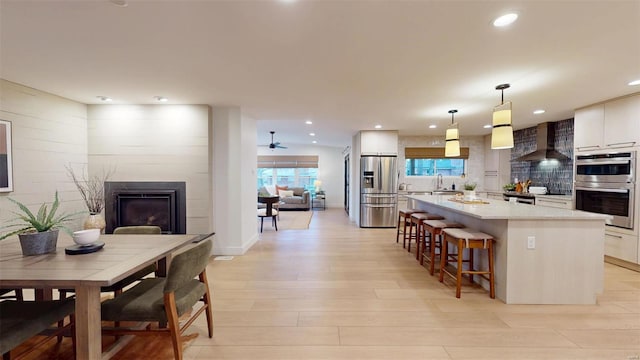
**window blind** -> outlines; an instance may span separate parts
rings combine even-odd
[[[260,168],[318,168],[318,156],[309,155],[301,156],[263,156],[259,155],[258,160],[257,167]]]
[[[445,148],[427,147],[406,147],[405,150],[405,159],[438,159],[445,158]],[[455,158],[462,159],[469,159],[469,147],[460,147],[460,156],[454,157],[448,157],[455,160]]]

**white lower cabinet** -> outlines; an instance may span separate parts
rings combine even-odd
[[[504,201],[503,193],[491,192],[487,192],[487,197],[488,199]]]
[[[605,232],[605,255],[623,260],[634,263],[638,263],[638,236],[619,233],[607,230]]]
[[[556,208],[569,209],[573,209],[573,204],[572,200],[568,199],[563,199],[547,198],[536,196],[535,204],[538,206],[543,206]]]

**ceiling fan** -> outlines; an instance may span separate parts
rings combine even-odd
[[[280,142],[274,142],[274,137],[275,131],[270,131],[271,137],[271,143],[267,146],[271,149],[275,149],[278,148],[283,149],[287,149],[287,147],[282,146],[281,147]]]

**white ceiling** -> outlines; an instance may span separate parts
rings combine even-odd
[[[283,143],[310,143],[309,132],[314,131],[319,145],[348,146],[354,133],[381,123],[384,129],[399,130],[401,135],[442,135],[451,119],[448,110],[456,108],[462,136],[490,133],[481,126],[489,122],[492,108],[500,102],[500,93],[493,88],[500,83],[511,83],[504,99],[513,101],[515,129],[526,128],[541,122],[571,118],[575,108],[639,91],[640,87],[629,87],[627,82],[640,78],[640,1],[347,1],[301,0],[289,4],[277,1],[152,1],[128,0],[128,7],[118,7],[107,1],[0,1],[0,77],[87,104],[101,103],[97,96],[111,96],[116,104],[150,104],[157,95],[167,96],[172,104],[240,105],[244,114],[258,120],[258,143],[269,144],[269,130],[276,130],[275,139]],[[508,28],[497,29],[490,24],[495,17],[515,10],[520,19]],[[547,110],[542,116],[531,114],[538,107]],[[438,124],[438,129],[427,129],[428,124]],[[311,126],[303,124],[308,118],[314,122]]]

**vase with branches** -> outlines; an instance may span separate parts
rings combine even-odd
[[[103,170],[100,174],[92,175],[87,175],[87,172],[83,171],[82,175],[78,175],[71,166],[66,166],[67,171],[69,176],[73,181],[80,194],[90,215],[84,223],[84,229],[97,228],[103,229],[106,225],[104,219],[101,214],[105,205],[104,184],[113,174],[113,169]]]

